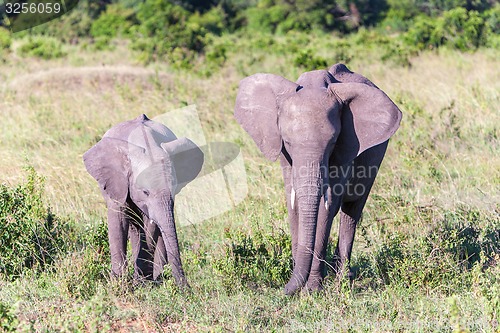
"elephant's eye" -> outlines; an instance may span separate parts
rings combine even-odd
[[[147,189],[143,190],[143,193],[147,196],[151,195],[150,194],[149,190],[145,190]]]

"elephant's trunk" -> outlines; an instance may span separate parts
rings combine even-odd
[[[182,266],[179,245],[176,230],[174,215],[174,201],[171,193],[161,195],[161,202],[159,206],[160,211],[154,215],[159,217],[157,223],[160,229],[167,253],[168,259],[172,269],[172,274],[178,286],[188,286],[188,285]]]
[[[321,196],[322,174],[319,161],[315,159],[309,159],[304,162],[300,162],[293,164],[293,180],[298,206],[299,220],[297,248],[292,276],[285,287],[285,293],[289,295],[293,294],[306,284],[310,272],[314,254],[314,249],[316,234],[316,230],[318,211]]]

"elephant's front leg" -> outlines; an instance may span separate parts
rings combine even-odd
[[[287,205],[288,217],[290,228],[291,237],[292,245],[292,256],[295,262],[298,244],[298,211],[297,202],[295,197],[292,193],[293,189],[292,183],[291,166],[291,161],[287,152],[285,150],[280,156],[280,163],[282,170],[284,180],[286,199]],[[294,202],[292,204],[292,198]]]
[[[351,256],[356,227],[361,217],[363,209],[365,205],[374,182],[386,150],[388,141],[387,141],[364,152],[354,160],[354,165],[353,176],[349,181],[342,199],[338,241],[333,266],[334,270],[338,277],[342,277],[346,269],[348,275],[351,280],[355,277],[351,271],[349,264]]]
[[[108,212],[108,234],[111,257],[111,272],[112,276],[123,276],[126,271],[127,264],[126,261],[126,249],[128,237],[129,221],[127,214],[127,207],[115,203],[110,200],[107,202]]]
[[[336,197],[328,198],[328,211],[325,206],[326,205],[320,204],[318,214],[314,254],[311,270],[307,283],[307,288],[312,291],[322,290],[322,283],[326,273],[325,262],[326,264],[326,252],[330,233],[333,219],[339,210],[340,202],[340,198]],[[324,203],[324,196],[322,199],[322,203]]]

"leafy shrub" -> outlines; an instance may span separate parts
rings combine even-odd
[[[205,54],[204,64],[198,68],[200,74],[206,77],[210,77],[214,73],[216,72],[223,66],[227,59],[227,51],[228,47],[224,44],[212,44],[207,47]]]
[[[493,261],[500,252],[500,229],[498,224],[490,223],[484,226],[485,218],[479,212],[465,208],[461,208],[457,210],[445,212],[443,218],[425,233],[414,235],[395,233],[381,243],[377,244],[377,248],[373,255],[371,266],[375,275],[386,284],[392,284],[418,288],[442,288],[451,289],[469,285],[472,281],[472,270],[476,267],[482,267]]]
[[[379,24],[384,30],[389,31],[397,31],[401,32],[407,30],[409,25],[409,21],[406,15],[405,11],[390,9],[383,21]]]
[[[500,4],[496,4],[496,6],[482,13],[482,16],[484,20],[486,27],[487,34],[486,39],[487,37],[486,46],[494,48],[500,48]]]
[[[500,4],[497,3],[496,6],[486,11],[482,14],[482,16],[485,21],[485,23],[490,32],[494,34],[500,34]]]
[[[486,44],[486,38],[485,23],[477,11],[471,11],[467,12],[464,8],[456,8],[444,13],[442,17],[438,19],[438,23],[434,33],[433,40],[436,45],[447,45],[460,50],[467,50],[474,49]]]
[[[161,59],[165,58],[171,61],[174,66],[183,68],[190,67],[196,53],[203,51],[206,44],[205,37],[209,30],[204,26],[200,24],[203,21],[189,20],[189,13],[181,7],[166,0],[146,0],[139,8],[137,14],[137,18],[140,24],[132,29],[132,34],[135,40],[131,48],[141,51],[143,60],[150,61],[156,59]]]
[[[78,43],[81,38],[85,38],[89,36],[91,27],[93,20],[85,10],[82,10],[79,6],[56,20],[54,20],[47,24],[45,24],[32,28],[28,35],[39,35],[55,37],[62,42],[74,44]],[[19,35],[28,34],[28,32],[20,32]],[[82,4],[83,0],[79,3]]]
[[[251,7],[246,10],[245,14],[247,21],[247,26],[250,31],[255,31],[271,33],[275,32],[279,24],[285,20],[290,10],[289,6],[280,5],[276,5],[268,8]]]
[[[6,29],[0,27],[0,51],[5,49],[9,49],[12,43],[11,33]]]
[[[246,9],[244,15],[247,25],[247,29],[254,32],[277,33],[286,33],[293,30],[302,31],[310,31],[316,29],[318,30],[331,28],[335,23],[332,13],[336,5],[330,1],[318,0],[311,1],[260,1],[257,6]]]
[[[106,281],[109,276],[109,254],[101,252],[90,246],[82,252],[74,252],[70,254],[62,260],[59,270],[61,277],[60,281],[62,289],[70,296],[76,298],[89,299],[96,294],[100,284]]]
[[[335,1],[344,12],[358,21],[355,25],[373,25],[382,18],[387,9],[387,1],[383,0],[340,0]]]
[[[128,33],[128,30],[131,26],[134,13],[133,10],[128,9],[124,9],[118,5],[111,5],[107,7],[106,12],[100,15],[91,25],[90,32],[93,37],[105,37],[112,38],[124,34]]]
[[[395,42],[390,44],[385,47],[380,59],[384,62],[388,62],[404,67],[410,67],[411,63],[409,58],[415,54],[415,50],[408,46],[398,42]]]
[[[48,207],[43,203],[43,178],[37,175],[33,168],[27,168],[27,182],[12,188],[4,184],[0,184],[0,274],[10,278],[15,278],[26,269],[42,270],[47,264],[51,264],[63,245],[63,241],[59,236],[66,227],[61,220],[55,218]]]
[[[90,49],[98,51],[109,50],[114,50],[116,46],[113,42],[112,38],[105,36],[100,36],[93,39],[92,43],[88,45]],[[87,46],[86,44],[85,47]]]
[[[30,56],[37,57],[48,60],[65,56],[66,52],[63,50],[62,45],[57,39],[50,37],[34,36],[36,37],[30,37],[29,40],[19,47],[19,53],[23,56]]]
[[[214,267],[222,276],[224,285],[229,289],[239,285],[256,286],[263,285],[272,287],[281,286],[288,281],[292,270],[291,241],[290,237],[282,230],[271,233],[265,233],[260,229],[256,228],[251,236],[241,231],[234,231],[226,230],[226,237],[229,241],[225,249],[225,256],[219,259],[214,263]]]
[[[310,49],[300,50],[294,61],[294,65],[300,67],[304,68],[304,70],[314,70],[328,67],[328,63],[325,58],[314,56],[313,51]]]
[[[0,331],[3,332],[16,332],[17,330],[18,323],[19,323],[17,318],[12,308],[0,302]]]
[[[198,12],[193,13],[189,18],[189,23],[197,25],[201,27],[214,34],[220,34],[226,29],[227,25],[227,19],[226,14],[222,7],[218,6],[212,8],[208,11],[202,14]]]
[[[407,44],[414,45],[421,50],[427,48],[433,48],[445,45],[461,50],[474,50],[481,46],[486,45],[489,31],[484,20],[477,11],[469,11],[460,7],[444,12],[443,16],[436,19],[433,19],[426,16],[420,16],[416,18],[414,23],[408,31],[404,38]]]
[[[405,35],[404,40],[407,45],[414,46],[418,49],[422,50],[426,48],[432,48],[434,45],[434,37],[433,35],[437,25],[436,21],[426,16],[421,15],[415,18],[415,20],[413,24]]]

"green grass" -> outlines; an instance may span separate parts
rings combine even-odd
[[[72,232],[60,233],[59,255],[44,270],[26,269],[17,279],[0,278],[0,329],[44,332],[113,331],[125,332],[164,331],[305,331],[378,332],[397,331],[426,332],[445,331],[498,332],[500,317],[500,231],[498,190],[500,164],[498,138],[500,99],[500,58],[497,50],[483,49],[471,54],[443,49],[408,57],[383,59],[384,45],[365,48],[362,41],[340,40],[331,36],[291,34],[279,37],[257,36],[250,40],[233,34],[214,39],[213,56],[198,59],[192,71],[180,70],[163,63],[141,64],[123,41],[114,40],[115,50],[96,51],[82,46],[64,45],[65,56],[44,61],[18,51],[27,40],[13,40],[12,50],[0,65],[1,114],[0,131],[0,179],[9,189],[26,182],[23,167],[30,165],[45,179],[44,204]],[[221,276],[222,272],[239,272],[229,247],[241,244],[246,234],[250,243],[269,245],[260,236],[271,237],[274,229],[288,231],[280,165],[266,161],[247,134],[238,126],[232,114],[239,79],[257,72],[272,72],[294,80],[310,65],[302,58],[296,61],[300,49],[310,50],[316,59],[331,64],[343,59],[351,69],[369,77],[399,105],[404,115],[402,126],[392,139],[357,234],[353,254],[357,277],[351,289],[345,282],[328,281],[324,294],[287,297],[272,282],[278,275],[262,262],[249,267],[254,280],[235,276]],[[181,293],[169,278],[160,286],[133,287],[130,281],[109,281],[105,223],[106,209],[96,183],[86,172],[81,157],[111,125],[144,113],[153,117],[189,104],[196,104],[207,140],[235,142],[242,147],[248,175],[249,196],[233,210],[203,223],[179,229],[184,265],[192,290]],[[336,242],[336,224],[331,239]]]

